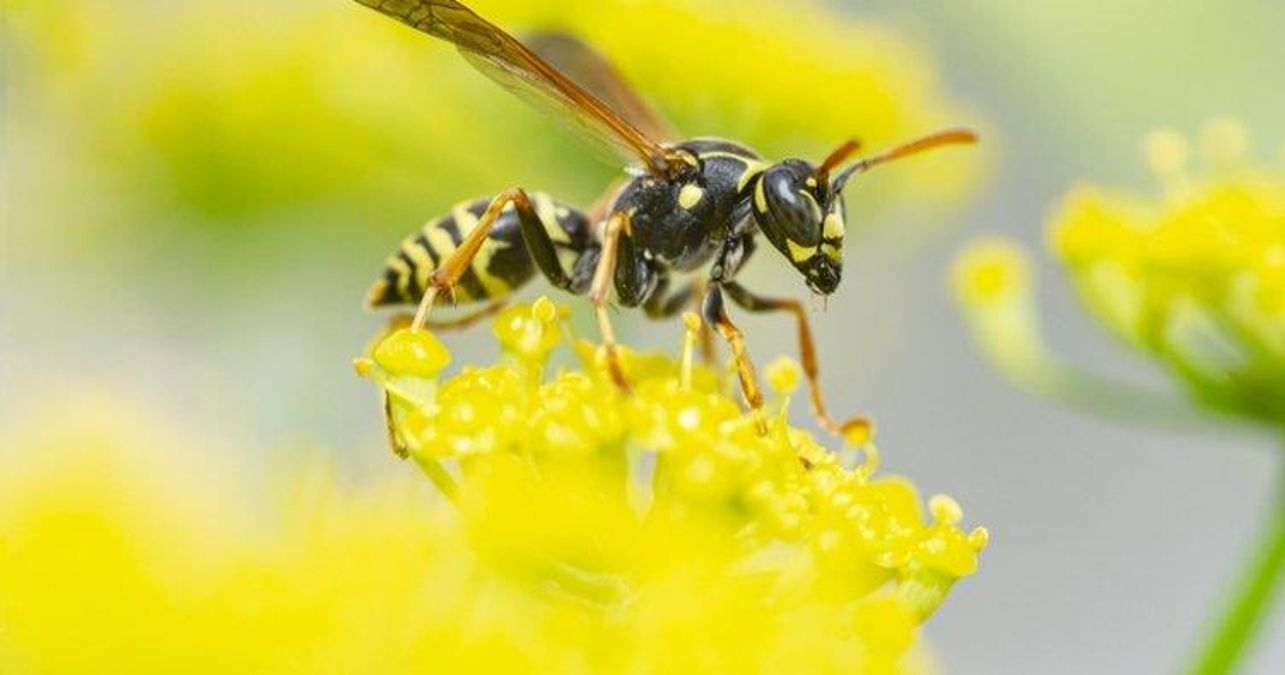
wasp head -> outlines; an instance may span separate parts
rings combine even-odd
[[[759,228],[771,244],[803,275],[808,286],[813,292],[828,296],[835,291],[841,279],[845,213],[841,192],[818,168],[803,160],[789,159],[765,169],[754,187],[753,211]]]
[[[845,215],[842,193],[850,178],[881,164],[947,145],[975,143],[977,135],[968,129],[945,129],[894,147],[876,155],[855,161],[832,177],[834,171],[841,168],[860,148],[859,141],[851,140],[841,145],[817,166],[801,159],[790,159],[768,167],[754,183],[753,209],[759,229],[804,277],[811,290],[822,295],[833,294],[841,278]]]

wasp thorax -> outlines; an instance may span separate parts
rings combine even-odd
[[[803,160],[791,159],[772,166],[759,177],[754,188],[754,212],[759,228],[774,247],[781,252],[804,277],[809,288],[817,293],[828,295],[836,289],[841,279],[844,226],[844,208],[841,196],[824,177],[819,177],[815,166]]]

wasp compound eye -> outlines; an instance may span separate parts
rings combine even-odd
[[[779,164],[767,170],[762,179],[762,216],[759,221],[776,230],[776,234],[798,246],[815,247],[820,243],[823,214],[822,208],[813,192],[813,187],[808,184],[815,172],[811,166],[801,161],[794,160]]]

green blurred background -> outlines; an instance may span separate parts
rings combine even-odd
[[[605,0],[591,9],[553,1],[477,0],[475,7],[517,31],[558,27],[587,35],[687,132],[742,138],[771,156],[819,157],[849,134],[879,145],[950,123],[981,128],[985,146],[893,166],[849,190],[852,226],[845,286],[814,319],[832,406],[871,411],[879,420],[887,467],[913,477],[927,492],[950,491],[994,536],[979,575],[963,584],[927,631],[940,659],[950,672],[1169,672],[1186,653],[1242,554],[1267,488],[1271,440],[1228,432],[1180,433],[1111,426],[1020,397],[974,359],[942,288],[946,261],[963,238],[999,230],[1038,245],[1047,208],[1078,178],[1145,190],[1152,187],[1137,158],[1139,137],[1160,125],[1191,131],[1211,117],[1233,114],[1253,129],[1258,158],[1280,163],[1285,142],[1285,5],[1267,0],[1070,2],[738,2],[711,0]],[[400,238],[454,203],[520,183],[587,204],[615,171],[469,69],[455,53],[345,0],[202,1],[198,0],[0,0],[4,15],[3,257],[0,424],[20,424],[75,401],[106,399],[246,451],[228,459],[249,482],[283,457],[328,456],[354,478],[400,469],[385,452],[374,394],[347,367],[382,320],[359,310],[365,289]],[[1049,269],[1042,294],[1055,344],[1092,365],[1162,386],[1162,381],[1096,336]],[[793,351],[793,328],[782,321],[745,317],[758,360]],[[805,288],[765,249],[747,274],[757,288],[804,296]],[[622,315],[621,330],[634,345],[673,349],[678,330]],[[1285,620],[1277,616],[1250,665],[1254,673],[1285,662]],[[447,338],[460,361],[490,358],[490,340],[466,333]]]

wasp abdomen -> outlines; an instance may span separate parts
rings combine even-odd
[[[459,204],[447,215],[431,220],[409,237],[386,260],[384,271],[368,292],[366,302],[368,307],[418,303],[430,282],[433,272],[454,253],[464,239],[479,223],[491,200],[481,199]],[[516,211],[511,203],[501,214],[469,267],[454,288],[455,300],[461,304],[503,298],[524,285],[535,275],[536,268],[523,240]],[[587,218],[577,210],[556,202],[544,193],[530,193],[531,202],[547,233],[558,248],[581,251],[590,237]]]

